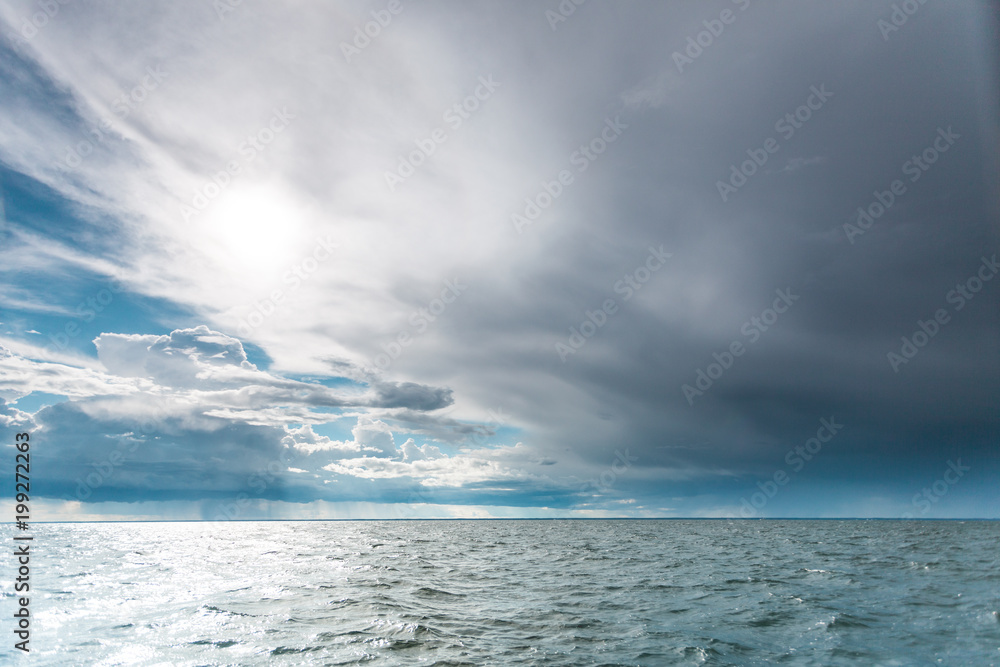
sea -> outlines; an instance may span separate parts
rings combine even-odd
[[[187,522],[31,524],[30,653],[15,649],[15,559],[3,558],[0,664],[47,666],[370,665],[617,665],[1000,665],[1000,521],[781,520],[444,520],[436,521]],[[8,523],[0,534],[9,546],[16,531]]]

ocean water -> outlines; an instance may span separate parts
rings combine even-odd
[[[1000,665],[1000,521],[602,521],[428,521],[39,524],[32,525],[32,652],[26,657],[13,649],[13,565],[4,558],[1,663],[41,665],[765,665]],[[9,524],[1,538],[13,545]]]

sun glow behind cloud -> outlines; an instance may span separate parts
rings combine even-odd
[[[303,205],[280,188],[270,184],[251,184],[234,186],[225,192],[202,215],[199,224],[203,224],[206,232],[207,249],[211,257],[228,271],[251,283],[274,280],[300,253],[310,227],[316,224]]]

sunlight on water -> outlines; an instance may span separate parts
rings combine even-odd
[[[484,521],[476,522],[410,522],[38,524],[32,575],[35,613],[31,660],[32,665],[135,665],[522,664],[556,665],[789,664],[987,664],[1000,660],[1000,577],[996,555],[1000,525],[992,522],[775,521]],[[4,577],[4,596],[12,597],[11,577]],[[1,656],[9,663],[15,651],[4,645]]]

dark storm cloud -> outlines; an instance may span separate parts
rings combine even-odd
[[[408,382],[400,383],[380,382],[372,386],[377,396],[370,401],[371,407],[394,408],[406,408],[426,411],[435,410],[446,407],[453,402],[450,389],[428,387]]]
[[[618,443],[628,443],[648,468],[684,468],[691,474],[761,474],[831,415],[848,425],[816,477],[849,478],[862,465],[872,478],[892,479],[894,462],[916,459],[928,471],[961,450],[995,472],[1000,398],[997,301],[1000,279],[990,282],[959,311],[955,289],[989,268],[997,250],[996,113],[983,93],[996,82],[985,6],[920,6],[920,15],[885,40],[876,23],[893,12],[891,4],[753,3],[680,74],[670,56],[730,3],[690,7],[634,5],[582,7],[558,29],[544,61],[521,86],[550,92],[532,113],[551,117],[566,157],[600,127],[602,112],[629,125],[618,145],[611,145],[523,235],[503,276],[477,276],[475,289],[449,315],[452,328],[431,358],[476,370],[492,387],[530,387],[508,399],[512,412],[556,452],[565,448],[596,462]],[[674,255],[627,303],[614,285],[644,263],[649,247],[662,244]],[[950,318],[912,361],[894,370],[887,357],[941,308]],[[563,363],[555,349],[611,297],[620,308]],[[746,351],[690,405],[682,391],[736,342]],[[894,202],[862,235],[844,227],[878,199]],[[717,182],[731,184],[732,166],[767,157],[722,200]],[[793,303],[769,325],[751,323],[774,304],[778,290],[792,294]],[[560,167],[557,151],[553,160],[540,160],[535,177],[552,179]],[[594,84],[578,96],[560,95],[585,74]],[[894,180],[903,181],[905,192],[891,195]],[[433,377],[431,363],[414,365]]]

